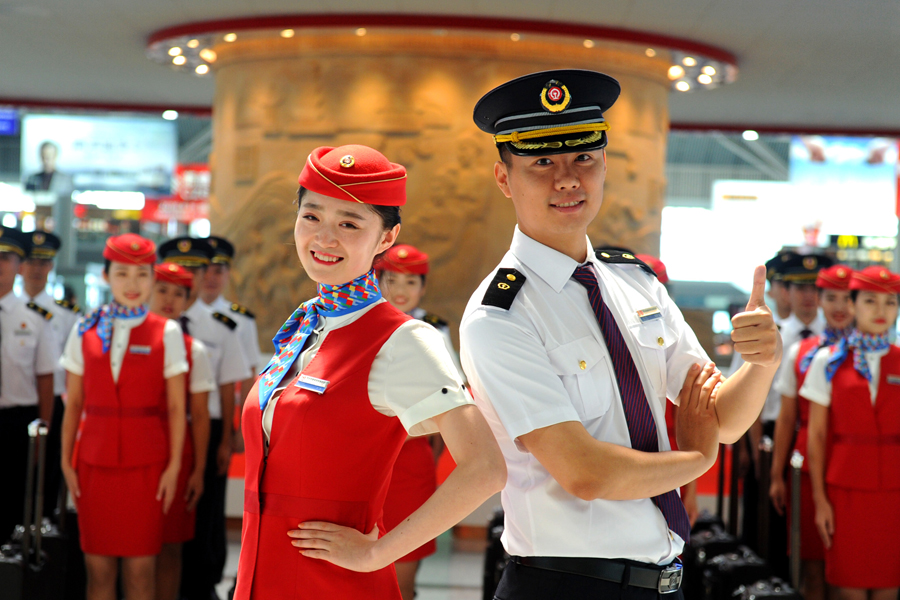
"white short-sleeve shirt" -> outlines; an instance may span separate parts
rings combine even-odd
[[[410,320],[399,327],[388,339],[376,355],[369,375],[368,388],[370,402],[375,410],[387,416],[397,416],[410,435],[423,435],[438,432],[433,418],[450,410],[473,402],[465,389],[439,332],[430,325],[418,320]],[[268,439],[278,398],[288,382],[314,358],[329,332],[352,323],[383,301],[383,299],[359,311],[338,317],[320,318],[315,331],[307,341],[301,354],[267,404],[262,418],[264,433]]]
[[[192,339],[191,352],[191,359],[190,382],[189,389],[192,394],[207,392],[211,392],[216,386],[212,373],[212,369],[207,352],[202,342],[196,339]]]
[[[822,406],[830,406],[832,399],[832,383],[827,380],[826,373],[826,368],[834,347],[826,347],[820,349],[816,354],[807,373],[803,385],[800,390],[800,395]],[[889,349],[864,353],[872,378],[869,382],[871,400],[874,406],[877,396],[881,358],[887,354]],[[853,361],[853,354],[851,350],[844,360]]]
[[[163,336],[164,348],[164,365],[163,376],[167,379],[188,372],[184,340],[179,324],[171,320],[166,320]],[[129,348],[130,333],[135,328],[143,324],[147,315],[129,319],[113,318],[112,335],[109,351],[113,380],[117,382],[125,355]],[[59,362],[68,371],[81,377],[84,373],[84,363],[82,337],[78,333],[77,322],[69,334],[63,354]]]
[[[570,277],[578,264],[572,259],[532,239],[516,228],[510,249],[498,267],[515,269],[527,278],[508,311],[481,303],[488,286],[493,284],[494,274],[488,276],[471,297],[461,323],[461,360],[476,401],[497,438],[507,464],[508,480],[502,495],[506,525],[502,540],[511,555],[622,558],[665,565],[682,552],[683,540],[670,531],[661,512],[649,498],[629,501],[583,500],[569,494],[516,439],[533,430],[568,421],[581,422],[593,438],[631,448],[629,431],[609,352],[584,287]],[[657,426],[659,450],[670,450],[665,423],[665,398],[677,398],[691,364],[709,362],[708,356],[658,280],[634,264],[616,265],[599,262],[586,238],[588,261],[597,275],[603,299],[614,316],[635,363]],[[660,318],[641,320],[638,311],[658,308]]]
[[[50,323],[44,316],[29,308],[24,300],[10,292],[0,299],[0,408],[38,405],[38,400],[36,376],[53,373],[59,358],[59,349],[56,335]]]
[[[210,306],[214,310],[225,314],[234,320],[239,325],[236,329],[247,362],[254,376],[264,365],[259,365],[260,357],[257,326],[255,318],[234,309],[235,305],[220,295]]]
[[[783,396],[793,397],[797,396],[797,379],[795,366],[798,358],[800,342],[796,342],[786,349],[782,363],[787,366],[779,371],[773,387],[777,393]]]
[[[27,301],[33,302],[53,315],[50,323],[58,343],[58,356],[62,354],[69,333],[74,324],[77,323],[80,315],[72,309],[60,306],[45,290]],[[63,395],[66,390],[65,370],[58,364],[54,374],[54,395],[59,396]]]

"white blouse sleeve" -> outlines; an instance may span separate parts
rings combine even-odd
[[[778,378],[775,383],[775,390],[783,396],[794,397],[797,395],[797,382],[795,366],[798,358],[799,353],[800,341],[789,347],[782,360],[782,367],[779,371]]]
[[[184,341],[184,336],[179,324],[173,320],[170,319],[166,321],[163,337],[165,355],[164,360],[164,378],[168,379],[183,373],[188,373],[188,366]]]
[[[422,435],[437,432],[437,427],[432,418],[460,406],[474,403],[466,391],[441,334],[429,324],[416,320],[411,320],[400,326],[380,349],[373,362],[369,377],[368,388],[371,403],[379,413],[398,417],[410,435]]]
[[[826,347],[820,349],[816,354],[808,370],[804,383],[799,392],[800,395],[818,404],[826,407],[830,406],[832,395],[832,387],[831,382],[827,381],[825,372],[831,353],[830,347]]]
[[[190,384],[189,389],[192,394],[212,391],[215,387],[215,383],[212,376],[212,369],[208,354],[205,347],[199,340],[193,339],[191,350],[191,355],[192,361],[190,373]]]
[[[62,356],[59,363],[65,370],[75,375],[82,376],[84,373],[84,362],[82,350],[82,339],[78,332],[78,325],[80,320],[77,319],[70,332],[66,342]]]

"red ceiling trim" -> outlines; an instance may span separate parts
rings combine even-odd
[[[735,55],[721,48],[694,41],[661,34],[611,27],[560,22],[501,18],[411,14],[348,14],[309,14],[279,15],[203,21],[175,26],[156,31],[149,36],[148,45],[170,38],[215,33],[237,32],[242,30],[329,27],[400,27],[434,29],[456,29],[561,35],[574,37],[611,40],[672,49],[701,54],[710,58],[732,64],[738,64]]]
[[[213,113],[211,107],[190,105],[166,104],[115,103],[88,101],[79,101],[60,99],[40,99],[0,97],[0,106],[9,106],[19,108],[32,108],[65,109],[93,111],[161,113],[166,110],[175,110],[181,113],[203,116],[209,116]]]

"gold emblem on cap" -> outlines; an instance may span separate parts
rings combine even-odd
[[[579,366],[581,370],[585,370],[586,368],[586,361],[582,360],[579,362]]]
[[[178,270],[177,266],[173,263],[170,263],[169,266],[169,270],[173,272],[177,271]]]
[[[808,270],[812,270],[816,268],[817,264],[817,259],[812,256],[808,256],[803,259],[802,263],[804,268]]]
[[[836,271],[836,275],[840,278],[846,278],[848,274],[846,270],[847,269],[840,268]]]
[[[880,275],[881,279],[886,280],[890,279],[890,275],[886,270],[882,270],[880,273]]]
[[[131,244],[131,249],[135,251],[139,250],[140,246],[138,243],[135,242]]]
[[[505,290],[506,290],[510,289],[510,287],[507,283],[501,282],[496,286],[500,289]]]
[[[41,233],[35,233],[33,236],[33,243],[39,245],[43,244],[45,242],[46,238],[45,234]]]
[[[516,276],[512,274],[508,274],[506,278],[510,281],[516,281]]]
[[[542,106],[548,111],[552,113],[560,112],[566,109],[571,101],[571,95],[565,85],[556,80],[551,80],[546,83],[541,92],[540,98]]]
[[[218,241],[213,239],[209,239],[207,240],[210,246],[214,248],[217,248]]]
[[[403,259],[407,258],[409,254],[407,250],[405,249],[401,249],[399,250],[398,250],[397,254],[399,258]]]
[[[659,346],[664,346],[665,342],[663,337],[658,337],[657,342]]]
[[[355,164],[355,158],[349,154],[342,157],[339,162],[340,166],[347,168],[352,168]]]
[[[190,240],[182,240],[177,243],[177,248],[179,251],[184,253],[189,251],[191,248],[191,244]]]

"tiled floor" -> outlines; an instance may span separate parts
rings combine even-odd
[[[416,600],[480,600],[482,596],[481,584],[484,555],[480,552],[465,552],[453,551],[453,542],[449,532],[438,538],[438,550],[436,554],[424,560],[419,570],[417,578],[418,586]],[[228,591],[232,586],[237,569],[238,556],[240,547],[239,532],[234,532],[234,536],[230,537],[228,560],[223,581],[217,589],[220,598],[226,600]]]

